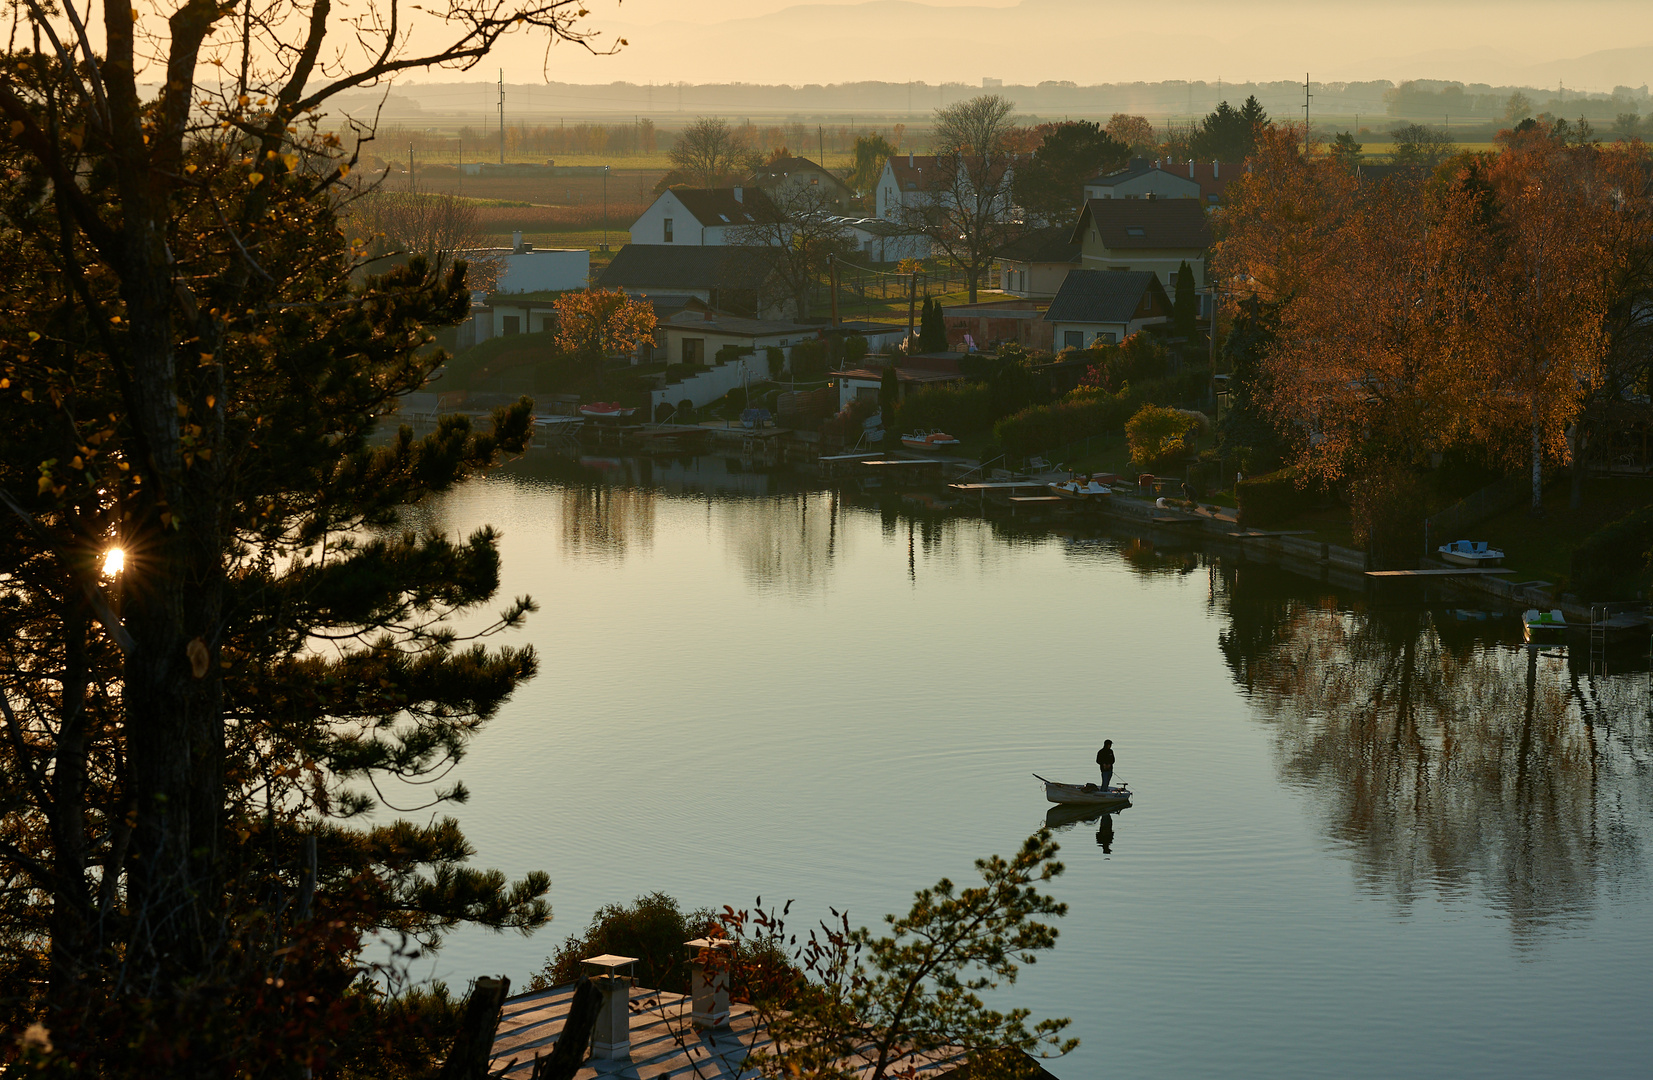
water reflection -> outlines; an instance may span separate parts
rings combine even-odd
[[[1046,827],[1057,833],[1076,831],[1080,825],[1095,824],[1095,843],[1106,854],[1111,854],[1114,837],[1115,818],[1127,807],[1106,807],[1090,805],[1059,804],[1051,807],[1045,817]]]
[[[1590,915],[1604,886],[1640,883],[1646,875],[1641,853],[1653,817],[1652,743],[1645,721],[1653,700],[1645,674],[1603,678],[1581,675],[1566,659],[1520,647],[1517,619],[1459,619],[1455,611],[1412,604],[1363,609],[1317,594],[1311,584],[1254,566],[1213,571],[1213,598],[1230,618],[1218,642],[1233,676],[1274,731],[1278,771],[1285,781],[1315,792],[1328,836],[1350,854],[1363,886],[1406,909],[1424,896],[1445,900],[1477,893],[1508,918],[1518,943],[1529,943],[1548,927]]]

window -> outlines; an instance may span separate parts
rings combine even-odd
[[[502,316],[502,334],[507,335],[513,335],[520,332],[520,316]]]
[[[541,332],[550,332],[556,330],[556,320],[554,315],[550,314],[542,315],[541,326]]]
[[[1127,227],[1125,231],[1127,236],[1140,238],[1145,236],[1145,230],[1140,227]]]
[[[1083,331],[1065,331],[1063,335],[1063,342],[1064,348],[1084,348],[1084,335]]]
[[[704,362],[704,349],[705,343],[703,338],[684,338],[682,345],[682,362],[687,363],[700,364]]]
[[[673,219],[669,217],[663,219],[663,242],[668,243],[673,243]]]
[[[872,402],[876,403],[878,400],[880,387],[874,386],[860,386],[856,388],[856,400]]]

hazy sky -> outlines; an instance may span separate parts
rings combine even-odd
[[[546,52],[544,39],[511,39],[481,69],[486,78],[505,66],[507,81],[757,82],[812,83],[868,79],[979,82],[985,75],[1016,83],[1066,79],[1082,84],[1161,79],[1301,79],[1306,70],[1317,81],[1428,77],[1594,89],[1641,85],[1653,78],[1653,5],[1612,0],[1500,2],[1445,0],[1403,3],[1211,0],[1147,3],[1097,3],[1092,0],[1022,0],[1018,3],[919,3],[906,0],[788,4],[772,0],[721,0],[711,5],[672,0],[589,0],[589,26],[631,43],[615,57],[593,57],[563,45]],[[421,74],[417,79],[478,78],[472,75]]]

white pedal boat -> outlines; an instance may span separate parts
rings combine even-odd
[[[1123,783],[1104,790],[1094,783],[1078,784],[1067,784],[1051,781],[1036,774],[1031,774],[1044,783],[1047,800],[1052,803],[1070,805],[1120,806],[1130,804],[1131,794]]]

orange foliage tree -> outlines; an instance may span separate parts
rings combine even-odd
[[[607,355],[632,352],[641,340],[652,339],[657,322],[652,306],[647,301],[632,298],[620,290],[589,289],[584,291],[564,293],[556,299],[558,345],[572,355],[597,362]]]

